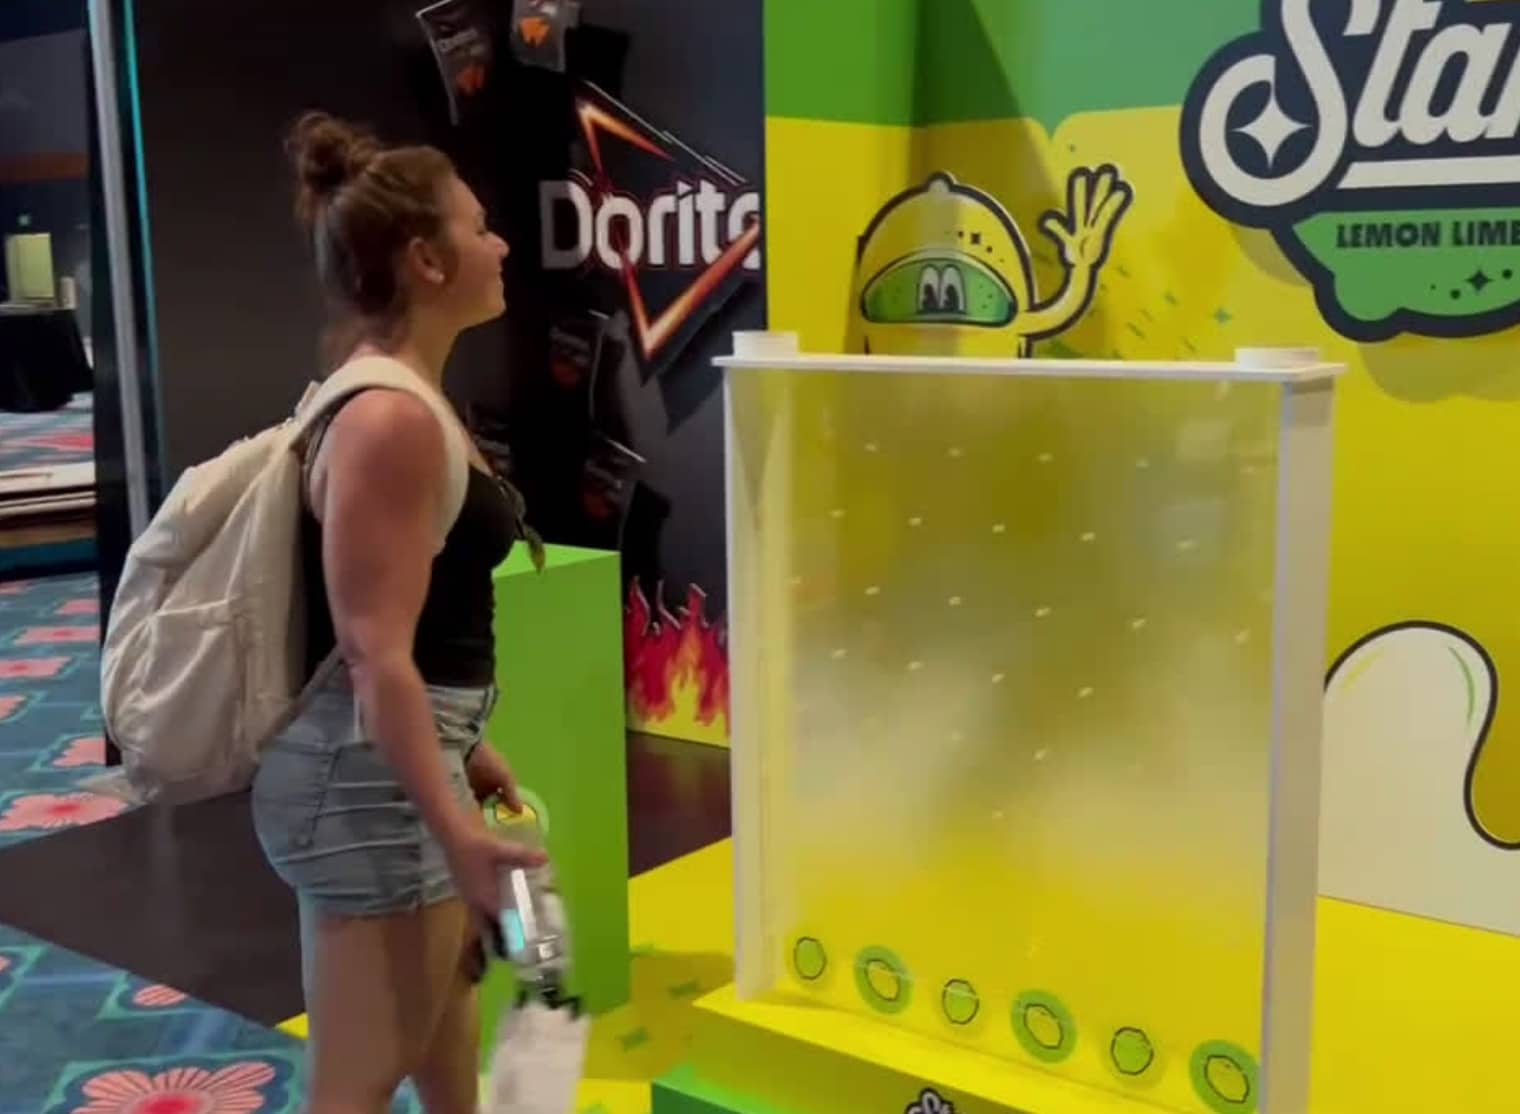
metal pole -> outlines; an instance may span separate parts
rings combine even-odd
[[[149,519],[148,471],[142,404],[142,364],[135,310],[136,304],[131,231],[128,216],[125,161],[122,145],[116,31],[112,17],[113,0],[89,0],[89,26],[99,132],[99,162],[102,188],[112,316],[114,329],[122,427],[123,463],[131,534],[135,539],[145,528]]]

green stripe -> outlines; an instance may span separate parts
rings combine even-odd
[[[913,85],[918,26],[919,0],[765,0],[766,106],[768,116],[790,117],[905,126],[914,122]]]
[[[1259,0],[1146,0],[1137,3],[1100,0],[925,0],[936,13],[925,34],[918,99],[917,123],[939,123],[1024,116],[1038,119],[1051,129],[1078,112],[1179,104],[1205,60],[1226,42],[1258,26]]]
[[[1077,112],[1178,104],[1203,63],[1221,45],[1258,27],[1259,0],[828,0],[767,0],[767,107],[769,115],[897,125],[1034,117],[1051,129]]]
[[[652,1085],[652,1114],[786,1114],[782,1110],[757,1098],[737,1092],[715,1084],[690,1065],[681,1065]]]

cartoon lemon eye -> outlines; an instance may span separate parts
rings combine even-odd
[[[919,277],[917,311],[921,314],[932,314],[940,312],[942,307],[941,296],[941,280],[939,268],[933,265],[926,265],[922,269]]]
[[[966,305],[964,281],[959,267],[953,264],[946,264],[941,273],[940,296],[940,311],[947,314],[961,314]]]

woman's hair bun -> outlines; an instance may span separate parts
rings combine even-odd
[[[310,112],[301,117],[293,127],[287,141],[287,148],[296,170],[300,188],[297,208],[301,216],[308,221],[314,220],[322,208],[343,186],[361,173],[380,152],[380,146],[370,134],[326,113]]]

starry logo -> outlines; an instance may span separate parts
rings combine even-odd
[[[904,1114],[956,1114],[955,1106],[949,1101],[945,1099],[934,1090],[926,1088],[922,1090],[917,1099],[906,1108]]]
[[[1226,46],[1206,64],[1187,95],[1182,114],[1182,160],[1193,186],[1209,206],[1234,223],[1268,231],[1314,288],[1321,311],[1333,329],[1356,341],[1382,341],[1404,332],[1441,337],[1474,336],[1520,324],[1520,4],[1512,0],[1263,0],[1260,30]]]

